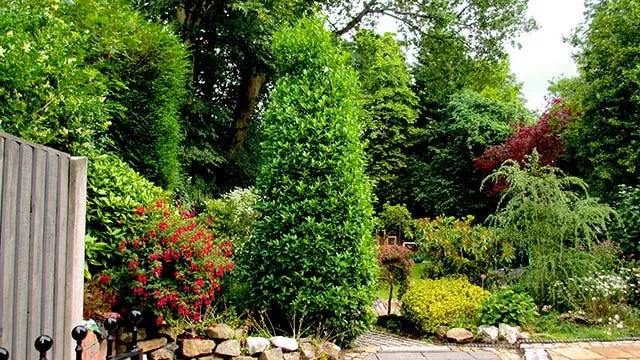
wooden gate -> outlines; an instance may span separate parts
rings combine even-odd
[[[87,159],[83,157],[72,157],[68,154],[23,140],[0,132],[0,344],[10,348],[14,359],[37,359],[38,355],[31,342],[41,334],[48,334],[61,342],[53,346],[51,359],[72,360],[73,343],[67,331],[82,320],[83,294],[84,241],[85,232]]]

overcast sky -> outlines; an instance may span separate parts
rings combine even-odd
[[[568,36],[573,28],[583,20],[583,0],[529,0],[529,16],[533,17],[539,23],[539,30],[526,34],[519,39],[522,49],[510,49],[511,68],[519,80],[524,83],[523,92],[528,101],[527,106],[532,109],[543,109],[545,104],[544,97],[547,93],[549,81],[560,76],[570,76],[576,74],[576,68],[571,55],[574,49],[568,44],[563,42],[563,37]]]

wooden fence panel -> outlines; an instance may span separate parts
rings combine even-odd
[[[73,158],[69,155],[43,146],[31,143],[4,133],[0,134],[0,346],[7,347],[12,354],[11,358],[18,359],[38,358],[32,343],[38,335],[45,334],[54,338],[54,346],[50,355],[52,359],[73,360],[73,346],[70,331],[82,318],[86,186],[87,158]]]

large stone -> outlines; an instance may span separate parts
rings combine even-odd
[[[271,342],[273,346],[281,348],[283,351],[292,352],[297,350],[299,346],[296,340],[297,339],[280,336],[275,336],[270,339]]]
[[[179,334],[178,333],[176,329],[171,327],[166,326],[162,326],[158,331],[158,334],[163,336],[167,338],[170,342],[174,342],[176,341]]]
[[[256,360],[256,359],[250,356],[237,356],[235,357],[234,357],[230,360]]]
[[[291,352],[293,353],[288,353],[284,354],[284,360],[301,360],[300,355],[298,352]]]
[[[276,347],[276,348],[262,352],[259,357],[259,360],[282,360],[284,359],[282,349],[278,347]]]
[[[164,347],[167,343],[167,339],[163,337],[159,338],[143,341],[138,342],[137,346],[142,349],[142,352],[145,353]]]
[[[223,358],[215,355],[211,355],[209,356],[201,357],[196,360],[226,360]]]
[[[149,358],[152,360],[173,360],[174,358],[174,354],[175,352],[178,348],[177,344],[173,343],[154,351],[149,354]]]
[[[241,353],[241,348],[239,340],[227,340],[217,345],[215,349],[215,354],[217,355],[230,357],[239,356]]]
[[[471,331],[461,328],[453,328],[453,329],[448,330],[446,335],[447,339],[456,343],[460,343],[460,344],[472,342],[473,340],[473,334]]]
[[[182,354],[187,358],[191,358],[196,357],[202,355],[212,354],[216,344],[213,340],[195,339],[183,339],[182,342]]]
[[[233,329],[229,326],[225,324],[219,324],[212,326],[205,329],[205,333],[209,338],[217,340],[227,340],[232,338],[233,333]]]
[[[498,340],[499,336],[499,330],[496,326],[482,325],[478,327],[478,334],[482,337],[485,342],[494,342]]]
[[[249,354],[253,355],[259,353],[266,351],[270,345],[270,341],[268,339],[261,337],[250,337],[246,338],[246,343],[248,350]]]
[[[308,360],[315,359],[316,357],[316,349],[314,345],[312,343],[308,342],[302,342],[300,345],[300,349],[303,360]]]
[[[338,346],[330,342],[326,342],[321,343],[318,350],[318,357],[322,358],[324,357],[329,360],[339,360],[340,358],[340,354],[341,348]]]
[[[513,344],[517,342],[520,337],[520,332],[519,328],[515,327],[511,327],[510,325],[501,323],[500,325],[499,323],[499,336],[505,339],[508,343]]]

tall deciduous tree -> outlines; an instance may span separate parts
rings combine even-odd
[[[427,216],[449,215],[462,217],[470,214],[480,218],[485,216],[488,209],[480,190],[482,173],[473,166],[473,160],[480,155],[489,147],[503,142],[512,133],[511,122],[523,119],[523,114],[509,104],[484,97],[474,92],[467,91],[452,96],[439,121],[432,121],[426,127],[426,133],[422,140],[424,145],[412,158],[410,186],[413,201],[414,215]]]
[[[532,22],[524,17],[528,0],[458,0],[446,2],[431,0],[412,2],[397,0],[370,0],[363,2],[336,0],[303,1],[261,0],[246,1],[236,0],[224,1],[202,0],[166,0],[152,1],[134,0],[135,5],[153,16],[176,23],[185,43],[192,49],[193,71],[192,84],[193,96],[192,103],[185,108],[184,125],[186,129],[184,152],[185,162],[194,180],[213,184],[212,190],[220,190],[251,181],[251,163],[255,150],[251,135],[264,106],[263,102],[275,78],[272,70],[270,44],[273,32],[282,24],[291,23],[321,7],[334,20],[331,26],[335,34],[342,35],[362,25],[371,25],[380,15],[400,20],[402,32],[417,38],[434,28],[443,26],[454,33],[462,32],[469,35],[464,42],[469,51],[480,54],[499,54],[505,42],[532,27]]]
[[[368,143],[366,149],[368,161],[368,171],[374,185],[375,193],[380,206],[386,202],[395,203],[406,202],[406,195],[399,183],[406,177],[407,161],[406,151],[417,130],[414,126],[417,116],[417,98],[411,89],[412,83],[402,49],[394,39],[392,34],[378,35],[372,31],[362,30],[356,34],[353,44],[353,61],[358,71],[364,99],[364,108],[367,120],[365,134]]]
[[[638,65],[640,58],[640,29],[637,25],[640,21],[640,3],[632,0],[605,0],[601,1],[588,1],[587,6],[587,23],[578,29],[574,37],[574,43],[580,50],[576,58],[582,79],[586,85],[582,99],[586,114],[574,126],[570,126],[566,139],[571,160],[578,165],[578,173],[584,176],[596,193],[604,197],[612,195],[617,184],[637,185],[640,181],[640,107],[640,69]]]
[[[294,27],[275,34],[273,43],[275,63],[278,77],[265,117],[261,168],[256,187],[259,200],[255,207],[261,215],[256,224],[249,251],[253,274],[255,303],[267,311],[271,320],[285,329],[289,328],[288,321],[293,322],[296,330],[302,324],[305,330],[314,331],[318,329],[342,342],[352,340],[369,325],[376,270],[370,186],[366,177],[364,145],[360,137],[364,128],[358,101],[357,73],[352,67],[348,54],[337,47],[334,37],[324,29],[324,24],[316,19],[304,19]]]

